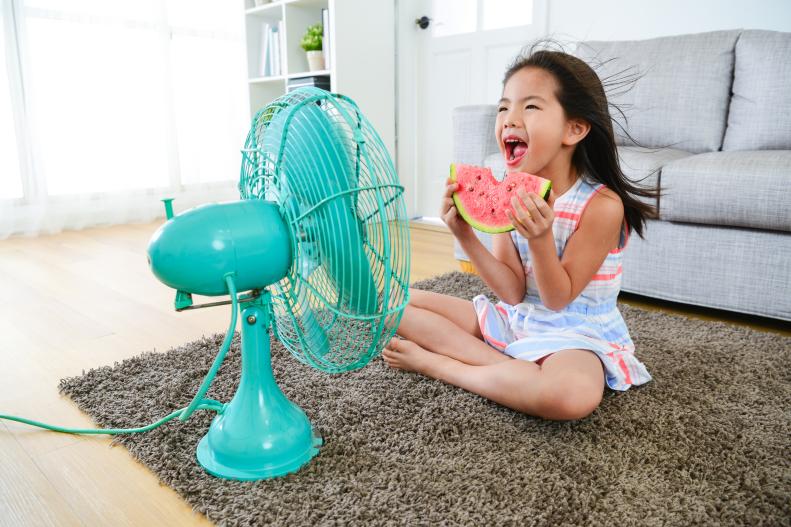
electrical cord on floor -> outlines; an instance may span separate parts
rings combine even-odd
[[[230,324],[222,345],[213,363],[211,368],[190,404],[186,407],[175,411],[156,422],[143,427],[126,429],[84,429],[68,428],[52,425],[16,416],[0,414],[0,419],[14,421],[57,432],[73,434],[104,434],[113,435],[143,433],[154,429],[177,417],[182,421],[186,421],[195,410],[212,410],[221,414],[225,408],[224,404],[215,400],[203,398],[221,365],[230,347],[237,321],[238,302],[236,289],[232,273],[225,275],[226,284],[232,301],[232,315]]]
[[[175,411],[156,422],[144,427],[125,429],[88,429],[66,428],[48,424],[16,416],[0,414],[0,419],[19,422],[21,423],[62,433],[89,435],[106,434],[111,435],[130,434],[146,432],[154,429],[179,416],[185,411],[187,407]],[[221,413],[225,405],[217,401],[209,399],[205,399],[195,409],[199,409],[212,410]]]

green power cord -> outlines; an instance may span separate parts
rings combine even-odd
[[[14,421],[49,430],[63,433],[88,435],[93,434],[104,434],[111,435],[130,434],[147,432],[160,426],[177,417],[182,421],[186,421],[195,410],[212,410],[221,415],[226,405],[215,400],[203,398],[221,365],[230,347],[236,324],[238,307],[237,293],[231,272],[225,276],[232,303],[232,319],[222,345],[211,368],[190,404],[186,407],[173,412],[152,424],[143,427],[127,429],[84,429],[66,428],[48,424],[16,416],[0,414],[0,419]]]
[[[80,429],[66,428],[39,422],[20,417],[0,414],[0,419],[18,422],[46,429],[57,432],[73,434],[106,434],[111,435],[130,434],[146,432],[154,429],[179,416],[187,407],[174,411],[174,412],[156,422],[144,427],[128,429]],[[214,410],[221,414],[225,405],[215,400],[205,399],[202,403],[198,405],[196,409],[201,409]]]
[[[203,398],[221,365],[230,346],[236,325],[237,321],[238,304],[236,287],[233,278],[233,273],[227,273],[224,277],[232,302],[232,315],[230,324],[223,343],[211,367],[198,391],[190,404],[179,417],[181,421],[186,421],[201,402]]]

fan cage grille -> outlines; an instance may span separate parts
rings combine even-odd
[[[295,91],[276,100],[256,114],[243,151],[239,189],[242,199],[261,199],[277,203],[291,236],[292,264],[286,277],[270,287],[275,337],[301,362],[328,372],[344,372],[362,367],[381,351],[395,332],[408,299],[410,252],[409,229],[401,186],[389,154],[380,137],[352,100],[344,96],[315,89]],[[363,254],[371,275],[333,266],[326,247],[334,247],[343,254]],[[370,298],[375,306],[343,293],[339,283],[365,288],[362,277],[373,282]],[[335,138],[336,151],[326,151],[326,145],[312,128],[317,118],[326,120]],[[327,188],[297,188],[305,178],[297,174],[319,174]],[[305,155],[305,149],[325,148],[314,155]],[[299,111],[309,111],[310,119],[299,117]],[[344,159],[343,163],[325,163],[326,159]],[[353,221],[341,221],[346,213]]]

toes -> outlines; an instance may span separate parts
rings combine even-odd
[[[392,356],[387,353],[388,349],[382,354],[382,358],[388,367],[393,367],[397,363],[396,362]]]
[[[382,351],[382,357],[388,366],[401,369],[402,365],[403,353],[401,348],[402,344],[401,339],[393,337],[388,343]]]
[[[385,346],[382,351],[383,355],[387,352],[391,352],[391,353],[395,350],[397,345],[394,341],[399,340],[395,338],[391,338],[391,339]]]

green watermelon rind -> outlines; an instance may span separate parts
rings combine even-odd
[[[495,234],[509,232],[516,228],[510,223],[501,227],[484,224],[476,221],[464,207],[456,192],[454,192],[452,198],[459,213],[464,219],[469,224],[475,229],[490,234]],[[539,195],[546,201],[549,196],[551,188],[551,181],[547,180],[541,186]],[[450,177],[452,182],[456,182],[456,163],[450,163]]]

